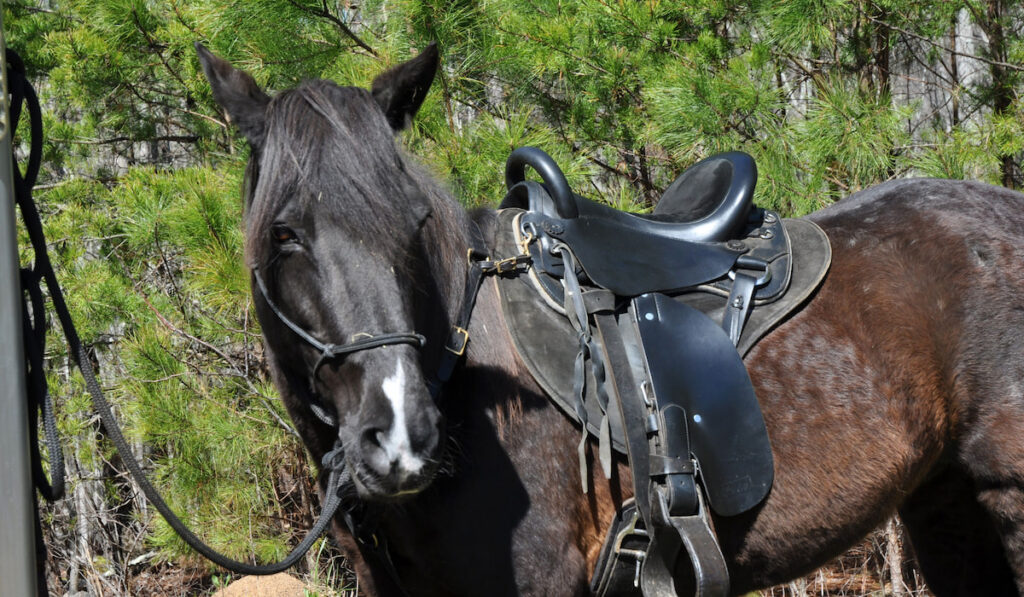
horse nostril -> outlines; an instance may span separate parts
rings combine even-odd
[[[370,447],[382,449],[385,441],[386,441],[386,433],[380,429],[370,429],[364,432],[364,442]]]
[[[371,428],[365,430],[362,434],[361,438],[363,457],[364,462],[368,465],[373,472],[381,476],[387,476],[395,464],[395,459],[388,452],[385,446],[387,441],[387,432],[379,428]]]

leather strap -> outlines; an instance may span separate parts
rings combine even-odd
[[[751,310],[757,279],[747,273],[736,273],[733,285],[723,316],[722,326],[728,335],[734,346],[738,345],[744,325]]]
[[[648,419],[651,411],[645,406],[646,397],[641,395],[639,379],[643,380],[647,375],[642,371],[636,371],[631,367],[617,367],[611,374],[611,384],[616,390],[616,402],[621,414],[629,462],[632,472],[636,505],[646,528],[650,528],[651,517],[649,480],[651,447],[648,438]],[[617,315],[601,313],[594,316],[596,330],[610,360],[617,363],[627,363],[627,358],[623,335],[630,334],[631,342],[639,342],[627,320],[621,327]]]
[[[676,585],[676,568],[684,548],[692,567],[698,597],[715,597],[728,595],[729,580],[727,567],[710,525],[701,490],[697,484],[686,430],[685,411],[675,404],[658,405],[655,397],[644,395],[636,378],[646,382],[647,374],[630,361],[625,345],[626,341],[639,342],[631,311],[624,313],[597,313],[594,317],[597,338],[612,362],[629,364],[608,372],[616,403],[621,412],[630,466],[632,470],[636,507],[650,542],[643,557],[636,560],[641,563],[638,578],[644,597],[673,597],[684,593]],[[594,588],[621,586],[612,576],[623,569],[618,557],[608,557],[605,567],[598,569],[600,577],[593,579]]]

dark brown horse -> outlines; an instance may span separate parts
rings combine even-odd
[[[247,260],[265,279],[267,296],[294,322],[323,342],[346,342],[365,334],[416,332],[427,339],[421,349],[412,340],[325,360],[272,312],[262,292],[254,292],[273,377],[306,444],[317,460],[341,438],[358,498],[377,509],[377,536],[386,539],[394,572],[363,555],[359,544],[337,523],[334,534],[357,571],[362,592],[373,595],[584,595],[607,525],[632,486],[622,460],[610,482],[597,470],[588,495],[580,490],[575,449],[580,433],[544,396],[518,361],[504,325],[493,280],[479,290],[465,359],[436,400],[427,389],[463,296],[467,250],[475,227],[492,235],[493,215],[486,211],[469,215],[393,141],[421,104],[438,65],[435,47],[380,76],[370,91],[314,80],[270,99],[249,76],[200,48],[200,57],[216,98],[252,145],[246,204]],[[828,279],[805,308],[759,342],[746,359],[772,442],[776,479],[767,500],[747,514],[713,520],[736,592],[741,593],[803,575],[837,555],[896,512],[902,516],[929,586],[938,595],[1002,595],[1024,590],[1024,194],[958,180],[903,180],[868,189],[810,217],[832,237],[834,256]]]

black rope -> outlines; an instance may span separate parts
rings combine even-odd
[[[190,547],[218,565],[236,573],[262,575],[280,572],[294,565],[327,528],[342,501],[341,493],[351,482],[340,441],[323,458],[322,465],[329,473],[322,513],[307,537],[280,563],[262,566],[236,561],[221,554],[201,541],[174,513],[149,481],[128,445],[95,376],[89,356],[77,333],[49,258],[40,217],[31,195],[40,167],[42,151],[42,121],[38,98],[26,78],[23,63],[15,52],[7,50],[9,82],[12,99],[10,107],[12,138],[21,114],[22,104],[26,104],[29,113],[31,138],[29,159],[24,175],[14,163],[15,195],[35,256],[34,268],[22,270],[22,287],[28,295],[28,301],[23,300],[23,320],[31,406],[42,418],[50,455],[52,486],[45,481],[37,443],[33,449],[35,483],[44,497],[49,500],[57,499],[64,493],[63,464],[52,406],[46,388],[42,364],[45,344],[45,313],[41,282],[45,283],[69,347],[70,356],[82,373],[95,410],[100,417],[103,426],[132,476],[148,499],[176,532]],[[31,430],[36,438],[38,421],[32,416]]]
[[[65,488],[65,466],[54,414],[43,367],[45,351],[45,310],[39,280],[32,269],[21,269],[21,287],[28,296],[28,301],[22,300],[23,340],[27,369],[26,373],[27,393],[30,414],[29,429],[31,438],[38,438],[38,426],[41,419],[50,462],[50,481],[46,478],[38,442],[30,442],[33,483],[47,501],[53,502],[63,497]]]
[[[44,301],[40,285],[44,269],[37,258],[36,268],[21,268],[21,287],[27,295],[22,301],[23,339],[26,361],[26,376],[30,413],[30,437],[37,437],[39,421],[42,421],[50,461],[51,481],[46,479],[38,443],[32,441],[31,452],[34,484],[47,501],[54,501],[64,496],[64,460],[44,371],[45,338],[46,334]],[[24,175],[16,163],[12,163],[16,198],[20,206],[23,196],[31,200],[31,189],[35,183],[41,162],[42,144],[42,120],[35,92],[25,77],[23,63],[17,54],[8,49],[6,56],[9,74],[11,128],[12,139],[20,118],[22,103],[29,105],[30,143],[29,159]]]

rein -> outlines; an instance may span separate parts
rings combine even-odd
[[[51,481],[47,482],[39,457],[38,445],[34,447],[34,481],[44,498],[52,502],[63,497],[64,473],[53,410],[42,372],[45,327],[42,282],[46,287],[69,347],[69,355],[81,372],[95,411],[126,467],[147,498],[175,532],[194,550],[222,568],[241,574],[266,575],[278,573],[295,565],[327,529],[341,506],[343,489],[352,483],[340,439],[321,459],[321,469],[328,471],[322,512],[306,537],[281,562],[261,566],[235,560],[218,552],[196,536],[172,510],[148,479],[128,444],[96,378],[87,350],[80,339],[48,255],[41,219],[31,195],[41,159],[42,141],[41,111],[36,95],[25,75],[20,58],[8,49],[8,59],[11,88],[11,135],[16,131],[22,104],[26,105],[31,127],[29,161],[24,175],[14,167],[15,197],[34,252],[34,267],[22,269],[21,288],[29,296],[23,305],[24,339],[28,364],[30,408],[42,416],[51,458]],[[446,341],[436,373],[428,382],[430,392],[436,401],[464,353],[469,340],[468,327],[477,293],[484,274],[509,270],[498,263],[482,258],[483,252],[471,249],[462,307]],[[257,286],[270,308],[281,321],[301,338],[321,353],[312,375],[328,360],[351,353],[396,344],[409,344],[422,348],[426,343],[425,337],[415,332],[388,333],[362,338],[343,344],[323,343],[285,316],[269,297],[265,283],[257,268],[252,268]],[[397,575],[384,544],[376,545],[377,539],[356,505],[339,510],[356,538],[373,537],[372,545],[397,583]],[[313,412],[333,426],[330,416],[312,403]],[[33,431],[38,423],[33,416]]]

